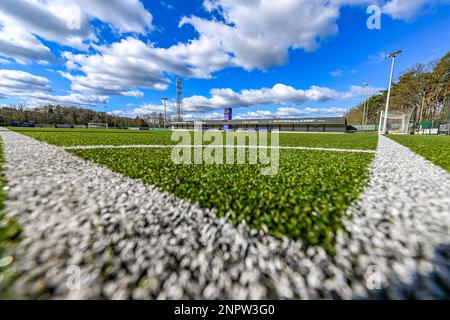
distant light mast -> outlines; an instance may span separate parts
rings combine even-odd
[[[177,121],[182,121],[182,108],[183,90],[183,83],[182,78],[178,77],[177,76],[176,83],[176,90],[177,108]]]

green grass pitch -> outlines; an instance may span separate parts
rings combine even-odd
[[[101,129],[63,129],[19,128],[9,128],[34,138],[41,141],[60,146],[110,145],[114,146],[125,145],[138,145],[142,144],[153,145],[166,145],[177,144],[171,140],[172,131],[144,131]],[[280,146],[287,146],[317,147],[330,148],[375,150],[377,145],[377,134],[312,134],[290,133],[280,133]]]
[[[388,137],[397,142],[402,144],[427,159],[439,166],[449,171],[450,171],[450,136],[444,136],[400,135],[392,135]]]

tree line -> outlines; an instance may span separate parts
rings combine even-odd
[[[413,128],[417,128],[421,125],[425,125],[435,127],[440,123],[450,121],[450,105],[449,101],[450,89],[450,51],[441,58],[441,59],[427,63],[419,63],[402,74],[397,81],[393,83],[391,92],[390,111],[395,112],[410,113]],[[366,124],[373,125],[379,123],[381,111],[385,108],[387,96],[387,90],[371,97],[365,101],[351,109],[346,114],[347,120],[349,124],[359,125],[363,123],[364,106],[366,105]]]
[[[37,126],[74,125],[86,125],[89,123],[108,123],[108,127],[116,127],[120,128],[131,127],[145,127],[164,128],[164,118],[162,113],[153,113],[140,117],[133,118],[110,114],[106,112],[100,112],[88,109],[61,106],[59,105],[47,105],[34,108],[28,108],[23,105],[13,105],[0,108],[0,125],[7,126],[14,124],[33,123]]]

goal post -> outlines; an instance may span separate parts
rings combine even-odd
[[[385,113],[384,111],[381,111],[380,117],[379,130],[379,134],[409,134],[411,125],[410,120],[411,122],[411,116],[412,112],[388,112],[386,119],[386,128],[384,127]]]
[[[108,124],[106,123],[88,123],[88,128],[91,129],[108,129]]]

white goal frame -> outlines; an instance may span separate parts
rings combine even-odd
[[[379,131],[378,129],[379,134],[387,134],[385,133],[394,134],[409,134],[411,117],[411,112],[391,112],[387,114],[387,128],[384,128],[385,112],[381,110],[379,126]],[[397,122],[394,126],[390,125],[389,120]]]
[[[88,128],[91,129],[95,129],[93,128],[100,129],[108,129],[108,124],[106,123],[88,123]]]

